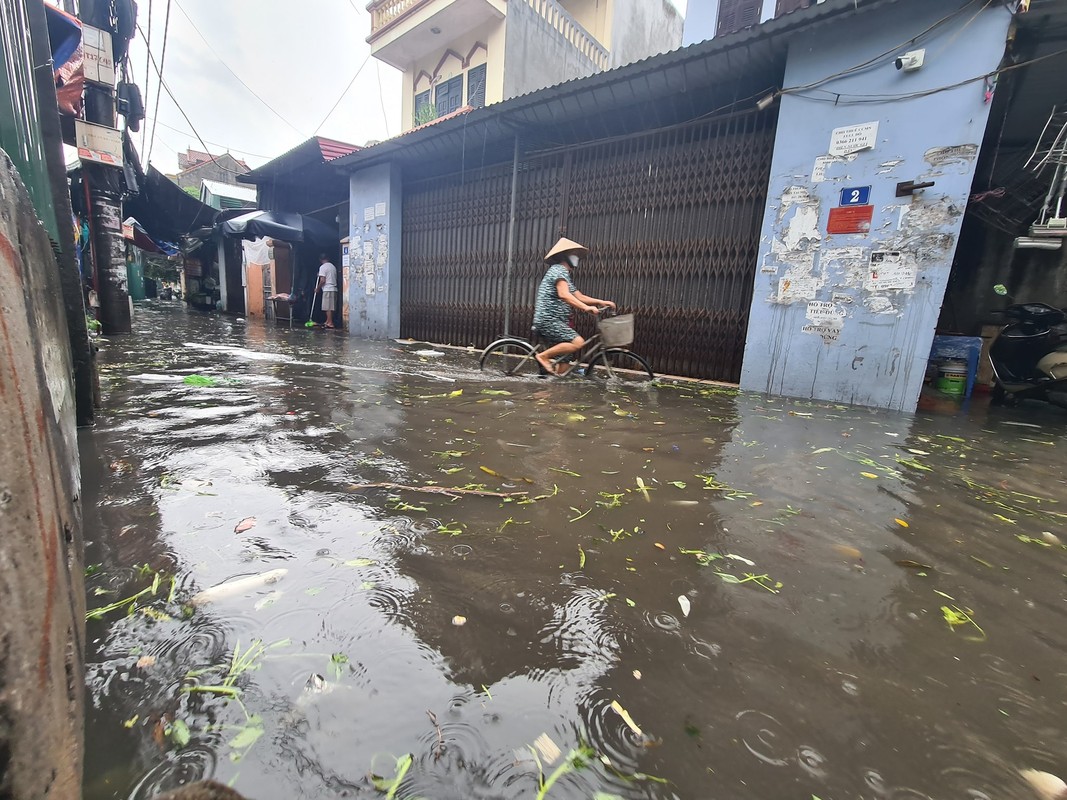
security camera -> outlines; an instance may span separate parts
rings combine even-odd
[[[907,72],[915,71],[923,67],[925,52],[924,48],[907,52],[896,58],[894,63],[897,70],[901,70]]]

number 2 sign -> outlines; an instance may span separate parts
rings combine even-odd
[[[841,190],[839,206],[867,205],[869,202],[871,186],[865,186],[863,187],[848,187]]]

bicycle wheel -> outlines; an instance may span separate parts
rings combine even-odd
[[[507,338],[498,340],[489,345],[482,353],[480,359],[480,370],[511,376],[522,374],[536,374],[539,365],[534,357],[535,350],[530,344],[520,339]]]
[[[629,382],[647,382],[653,380],[653,373],[649,365],[644,358],[628,350],[615,348],[609,348],[598,354],[590,365],[588,372],[589,377],[602,380],[613,379]]]

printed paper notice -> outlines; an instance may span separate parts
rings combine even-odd
[[[820,183],[826,181],[826,173],[828,166],[838,160],[835,156],[818,156],[815,160],[811,178],[813,183]]]
[[[370,206],[364,208],[364,221],[367,222],[373,221],[375,218],[375,210],[374,206]]]
[[[374,210],[375,217],[384,217],[386,214],[386,203],[382,202],[376,203]]]
[[[865,288],[870,291],[901,290],[914,289],[916,282],[916,271],[914,267],[904,263],[901,251],[872,251],[870,261]]]
[[[837,128],[832,131],[828,153],[834,156],[844,156],[861,151],[872,149],[876,146],[879,123],[875,121],[858,125]]]

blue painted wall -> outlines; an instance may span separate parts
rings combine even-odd
[[[803,35],[791,42],[784,86],[805,86],[891,50],[892,55],[918,47],[926,48],[925,67],[911,74],[895,70],[892,57],[815,89],[782,97],[741,385],[748,390],[910,411],[917,402],[988,115],[986,88],[981,81],[931,95],[890,102],[873,95],[898,95],[933,90],[995,70],[1003,56],[1010,15],[1004,7],[972,5],[913,44],[893,50],[963,5],[959,2],[903,1]],[[871,186],[872,222],[867,233],[828,235],[826,221],[843,188]],[[841,157],[829,157],[833,129],[877,122],[873,148]],[[910,197],[894,197],[897,182],[934,180],[936,185]]]
[[[400,328],[401,189],[399,169],[392,164],[383,164],[353,173],[350,178],[349,296],[349,331],[352,336],[373,339],[397,338]]]
[[[683,31],[683,45],[686,46],[713,38],[716,31],[719,4],[719,0],[688,0]]]

